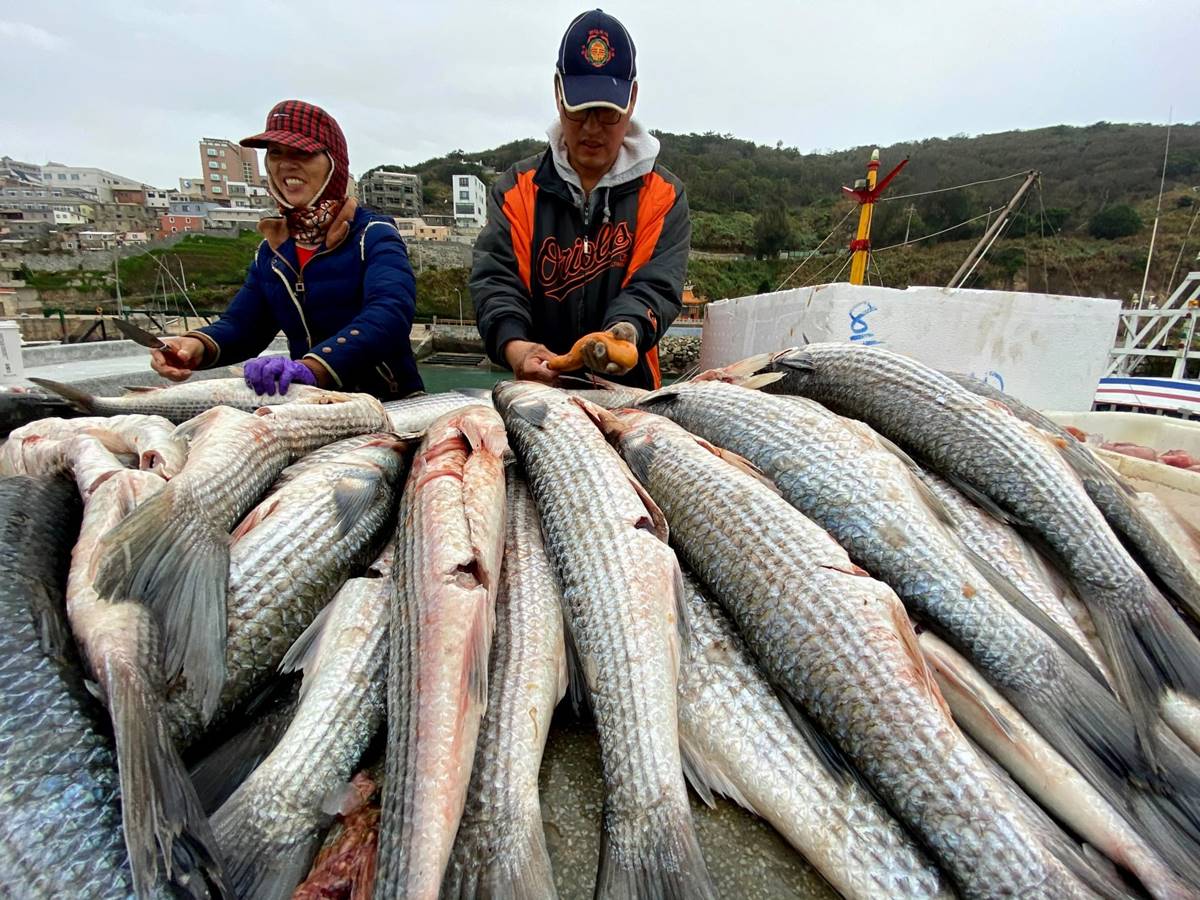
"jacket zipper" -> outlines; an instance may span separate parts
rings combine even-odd
[[[312,351],[313,345],[311,334],[301,302],[306,295],[302,271],[297,271],[295,267],[273,247],[272,254],[297,276],[294,285],[289,282],[283,273],[273,266],[274,271],[280,276],[299,315],[307,337],[308,351]],[[308,261],[330,252],[328,248],[314,254]]]

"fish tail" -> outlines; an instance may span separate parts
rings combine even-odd
[[[494,823],[480,823],[480,827],[465,826],[460,830],[440,895],[445,900],[547,900],[557,897],[539,809],[525,818],[523,822],[509,824],[506,829],[503,854],[494,852],[491,844],[494,839]]]
[[[188,897],[203,883],[214,888],[214,896],[224,896],[224,880],[215,841],[208,821],[161,714],[155,690],[144,668],[136,663],[118,663],[106,662],[105,685],[116,745],[124,832],[137,896],[149,897],[161,877]]]
[[[605,814],[605,826],[601,840],[601,855],[594,897],[598,900],[716,900],[717,895],[696,837],[689,808],[685,802],[672,809],[666,821],[655,827],[640,827],[629,833],[631,838],[628,845],[617,844],[609,830],[610,815]]]
[[[269,837],[259,825],[262,797],[240,787],[212,816],[212,826],[223,855],[228,882],[233,896],[258,900],[287,900],[308,873],[320,844],[319,830],[311,830],[296,838],[284,841]]]
[[[1147,757],[1154,763],[1159,752],[1159,703],[1168,689],[1200,699],[1200,642],[1180,617],[1145,578],[1134,581],[1135,595],[1092,592],[1082,594],[1092,614],[1097,633],[1109,656],[1118,692],[1132,716]]]
[[[95,582],[99,596],[117,600],[132,599],[147,605],[156,616],[164,641],[164,674],[168,682],[183,672],[190,692],[197,698],[206,723],[216,708],[225,677],[226,595],[229,572],[228,536],[179,498],[169,486],[143,503],[103,537],[102,561]]]
[[[96,415],[95,397],[73,386],[47,379],[36,377],[29,377],[30,381],[60,396],[69,402],[73,407],[82,412]]]

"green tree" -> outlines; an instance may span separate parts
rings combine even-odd
[[[767,208],[756,218],[753,231],[755,256],[760,259],[776,257],[780,251],[787,248],[792,240],[792,227],[786,209],[779,204]]]
[[[1088,223],[1088,232],[1093,237],[1103,239],[1114,239],[1135,234],[1142,229],[1142,220],[1136,211],[1130,206],[1122,204],[1117,204],[1105,208],[1093,216]]]

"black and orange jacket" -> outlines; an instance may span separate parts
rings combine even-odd
[[[478,323],[490,359],[506,366],[501,347],[513,339],[537,341],[557,353],[566,353],[579,337],[626,321],[638,330],[639,364],[618,382],[648,388],[660,386],[657,344],[679,313],[691,235],[688,205],[681,181],[656,162],[649,172],[624,183],[598,187],[582,204],[557,170],[549,148],[544,154],[516,163],[491,188],[487,225],[476,242],[469,285]]]

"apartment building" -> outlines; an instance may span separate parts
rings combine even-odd
[[[421,212],[422,190],[420,176],[415,174],[377,170],[361,178],[358,183],[358,194],[363,205],[377,212],[392,216],[409,217],[419,217]]]
[[[201,169],[201,182],[197,185],[205,200],[224,201],[229,199],[229,182],[265,187],[266,180],[260,169],[257,151],[252,148],[246,148],[225,139],[203,138],[199,143],[199,150]]]

